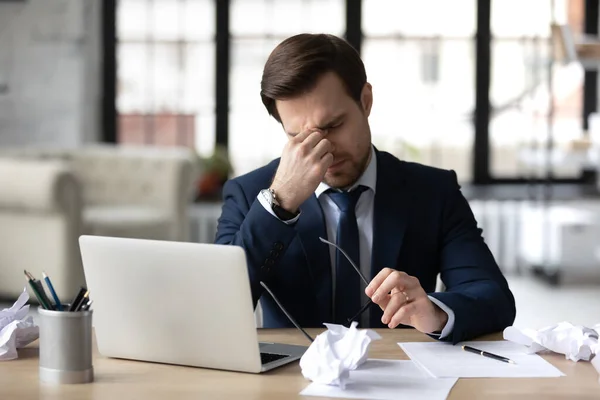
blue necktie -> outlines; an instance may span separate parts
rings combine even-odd
[[[334,301],[334,319],[335,323],[344,325],[348,324],[348,318],[352,317],[359,311],[361,299],[360,277],[346,258],[338,251],[336,251],[336,271]],[[359,237],[357,219],[355,209],[360,195],[368,188],[362,185],[357,187],[349,192],[340,192],[332,190],[327,192],[330,197],[340,210],[340,215],[337,230],[337,245],[343,249],[359,268],[360,266]]]

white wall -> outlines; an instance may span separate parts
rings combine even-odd
[[[100,59],[101,39],[100,22],[101,0],[29,0],[22,2],[0,2],[0,147],[51,144],[71,147],[99,139],[100,87],[101,72]]]

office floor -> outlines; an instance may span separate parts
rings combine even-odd
[[[574,324],[590,326],[600,323],[600,280],[587,279],[583,281],[566,282],[558,287],[552,287],[530,276],[512,276],[508,275],[507,279],[515,297],[517,305],[517,315],[514,325],[520,328],[540,328],[563,321],[568,321]],[[0,303],[0,310],[11,305],[6,303]],[[36,314],[32,309],[32,315],[36,318]]]
[[[591,326],[600,323],[600,282],[596,279],[587,278],[589,283],[582,281],[568,281],[557,287],[553,287],[530,276],[506,276],[516,300],[517,308],[517,315],[514,325],[520,328],[540,328],[560,322],[566,321],[579,325]]]

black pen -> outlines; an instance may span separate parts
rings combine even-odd
[[[512,364],[516,364],[514,361],[508,358],[491,353],[478,349],[474,348],[470,346],[462,346],[462,349],[465,351],[480,355],[485,357]]]
[[[68,311],[76,311],[79,305],[79,304],[82,300],[84,295],[87,291],[86,287],[81,287],[79,291],[76,296],[71,303],[69,308]]]
[[[81,311],[82,306],[88,302],[89,290],[85,292],[85,293],[77,306],[74,311]]]
[[[80,311],[88,311],[93,302],[93,300],[89,300],[86,304],[81,307]]]

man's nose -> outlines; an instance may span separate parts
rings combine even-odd
[[[313,132],[319,132],[325,135],[328,133],[328,129],[324,129],[313,127],[314,128],[309,128],[307,129]]]

